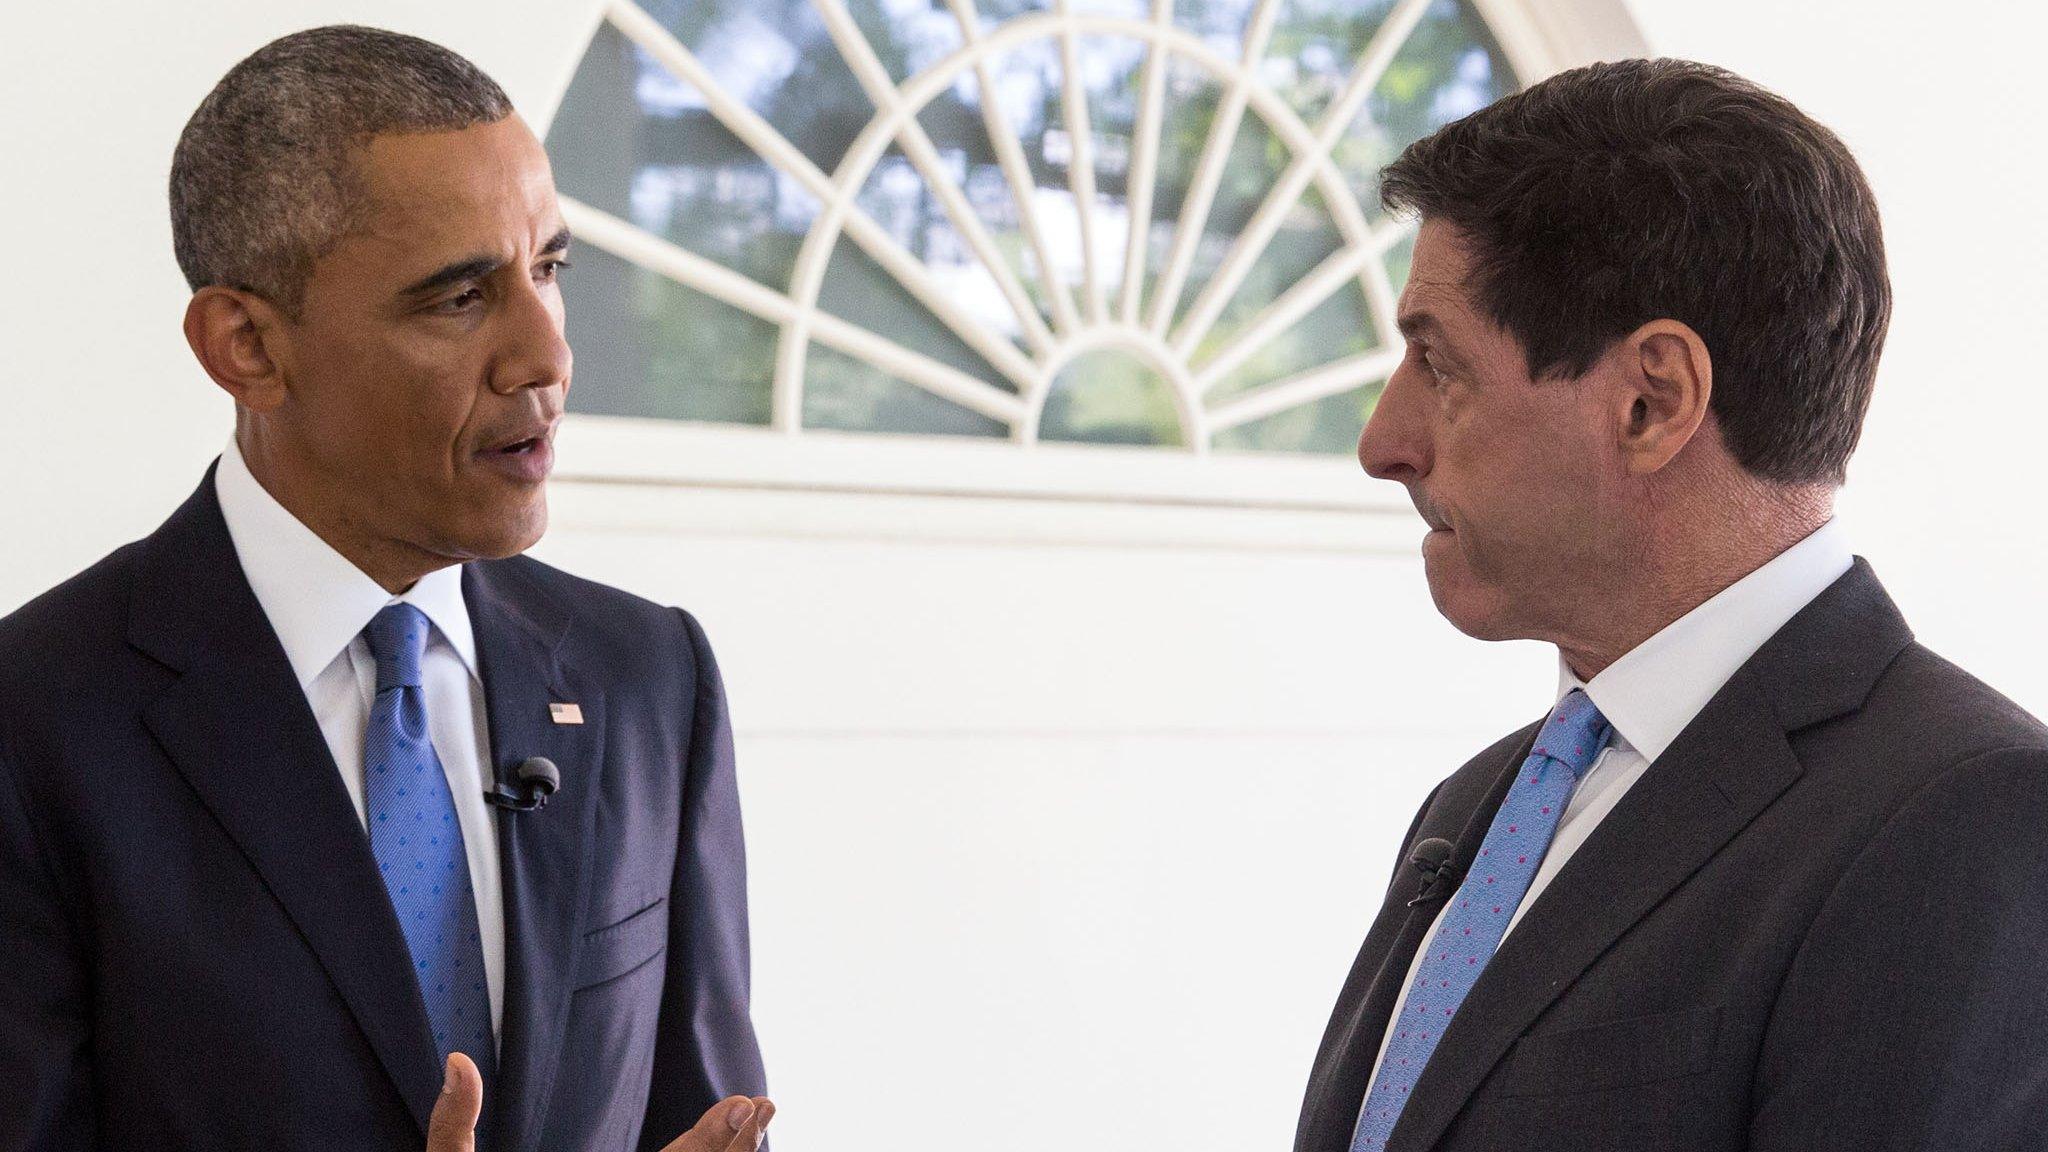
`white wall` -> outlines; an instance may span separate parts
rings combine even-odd
[[[1150,518],[1157,512],[1089,509],[1097,529],[1050,543],[990,532],[969,545],[913,534],[819,531],[830,502],[808,498],[559,485],[548,559],[698,611],[719,648],[735,703],[755,878],[758,1013],[789,1149],[1283,1148],[1318,1032],[1415,800],[1465,753],[1539,708],[1549,688],[1549,657],[1530,646],[1481,646],[1456,636],[1432,614],[1402,527],[1354,514],[1357,544],[1265,543],[1102,539],[1101,517]],[[2034,526],[2045,485],[2033,440],[2048,408],[2027,355],[2045,242],[2030,196],[2042,171],[2027,149],[2044,107],[2025,67],[2035,37],[1989,0],[1871,15],[1872,7],[1640,0],[1645,27],[1658,45],[1747,69],[1839,127],[1866,162],[1886,207],[1900,305],[1872,427],[1849,494],[1856,536],[1930,640],[2037,711],[2048,711],[2048,611],[2036,589],[2048,546]],[[221,70],[275,33],[348,18],[440,39],[484,64],[525,108],[546,110],[567,78],[594,10],[586,3],[272,0],[193,5],[42,5],[0,17],[0,126],[11,171],[0,187],[13,273],[0,282],[4,345],[0,611],[152,527],[186,492],[227,433],[229,409],[191,364],[176,328],[185,293],[170,256],[162,187],[176,130]],[[913,523],[930,512],[906,497],[879,512]]]

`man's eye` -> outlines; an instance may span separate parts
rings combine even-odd
[[[438,312],[459,312],[467,309],[471,306],[482,301],[483,293],[480,288],[471,287],[461,293],[442,302],[435,307]]]
[[[559,277],[559,275],[572,267],[571,263],[566,260],[552,260],[541,265],[539,278],[543,281],[551,281]]]

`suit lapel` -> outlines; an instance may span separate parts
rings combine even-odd
[[[1851,571],[1822,593],[1744,664],[1575,853],[1501,947],[1445,1031],[1390,1139],[1389,1148],[1406,1152],[1432,1147],[1515,1040],[1615,942],[1721,850],[1795,781],[1802,769],[1787,737],[1792,731],[1859,707],[1883,670],[1912,637],[1865,561],[1858,559]],[[1481,807],[1489,820],[1499,801]]]
[[[477,639],[487,707],[491,762],[500,779],[510,782],[520,761],[538,756],[552,760],[561,772],[561,787],[545,808],[527,812],[500,811],[497,826],[503,878],[506,968],[499,1084],[495,1108],[496,1148],[538,1147],[567,1019],[588,894],[593,826],[604,747],[605,707],[595,677],[581,673],[564,655],[572,617],[567,605],[529,579],[520,561],[475,563],[465,568],[464,591]],[[550,703],[576,703],[582,711],[582,724],[558,724],[550,717]]]
[[[1342,1152],[1348,1150],[1379,1048],[1415,954],[1450,893],[1415,906],[1407,906],[1415,884],[1396,881],[1388,902],[1388,913],[1401,918],[1394,942],[1373,960],[1376,949],[1371,941],[1363,948],[1338,1002],[1353,1006],[1349,1018],[1333,1031],[1318,1059],[1313,1099],[1305,1109],[1309,1119],[1297,1143],[1297,1152]],[[1454,848],[1450,863],[1461,875],[1475,858],[1493,814],[1503,800],[1541,725],[1531,725],[1522,738],[1509,741],[1507,754],[1497,758],[1490,775],[1494,781],[1452,841]],[[1426,823],[1415,831],[1422,838]]]
[[[1512,1044],[1610,946],[1723,847],[1796,778],[1801,770],[1770,708],[1750,676],[1740,673],[1636,784],[1557,875],[1491,961],[1454,1018],[1418,1081],[1388,1146],[1396,1150],[1430,1147]]]
[[[425,1010],[400,928],[382,893],[382,880],[337,767],[274,632],[246,582],[219,510],[211,470],[197,491],[151,539],[131,610],[129,636],[135,646],[182,675],[144,710],[144,723],[280,904],[320,963],[421,1127],[422,1135],[441,1080]]]

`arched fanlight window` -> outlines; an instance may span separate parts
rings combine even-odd
[[[778,428],[1171,446],[1187,450],[1347,452],[1400,348],[1391,318],[1413,228],[1378,212],[1375,173],[1408,142],[1512,89],[1515,80],[1493,36],[1467,0],[1050,0],[714,0],[612,0],[547,135],[566,215],[579,240],[569,313],[579,363],[572,410]]]

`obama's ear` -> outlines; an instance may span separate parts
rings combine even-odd
[[[289,389],[280,356],[286,319],[274,305],[254,293],[222,286],[209,286],[197,290],[188,303],[182,329],[193,353],[212,380],[242,408],[255,412],[271,412],[284,403]]]

